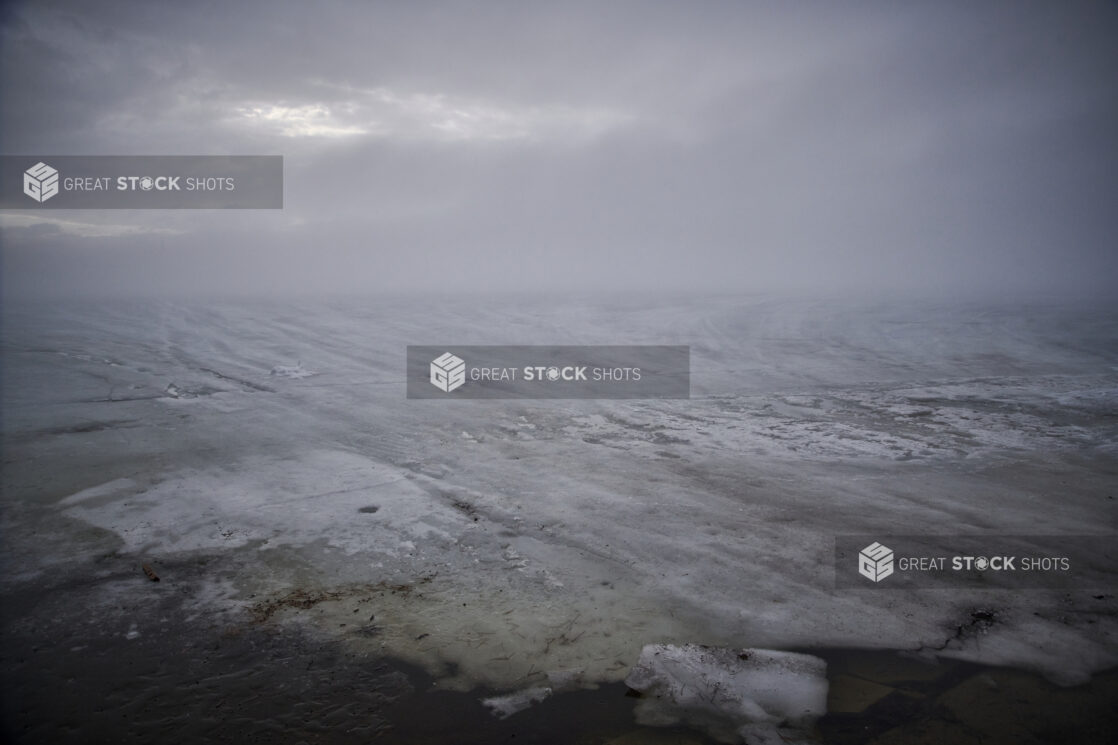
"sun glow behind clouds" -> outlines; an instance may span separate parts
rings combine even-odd
[[[524,106],[428,93],[402,93],[386,88],[363,89],[320,82],[321,87],[330,89],[332,94],[345,93],[346,100],[334,103],[316,102],[298,104],[253,102],[236,107],[234,120],[240,124],[262,129],[284,137],[342,138],[355,136],[452,142],[484,142],[591,139],[629,123],[634,117],[623,112],[605,108],[558,106]]]
[[[315,104],[292,106],[271,104],[242,106],[236,110],[242,121],[269,129],[282,136],[289,137],[342,137],[366,134],[368,130],[353,124],[344,124],[338,112],[332,111],[330,107],[322,104]]]

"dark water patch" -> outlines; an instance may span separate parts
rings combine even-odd
[[[817,722],[823,743],[839,745],[889,745],[904,743],[981,743],[988,745],[1031,743],[1110,745],[1118,728],[1118,669],[1101,673],[1084,685],[1062,688],[1035,674],[1012,669],[893,651],[849,649],[818,649],[805,651],[827,660],[829,684],[828,713]]]
[[[503,719],[496,718],[480,701],[496,692],[483,690],[460,693],[416,686],[415,694],[401,698],[392,706],[391,729],[377,741],[397,745],[432,745],[450,743],[461,745],[486,745],[498,743],[551,745],[557,743],[615,743],[622,745],[673,743],[680,745],[713,745],[715,741],[698,732],[683,727],[649,728],[636,726],[634,718],[635,699],[626,695],[629,689],[622,683],[604,684],[593,690],[577,690],[550,696],[526,709]]]
[[[558,694],[503,720],[494,717],[481,700],[500,692],[480,689],[467,692],[441,690],[433,676],[403,662],[353,651],[348,645],[303,632],[300,627],[199,621],[184,613],[180,592],[143,595],[149,599],[123,606],[119,618],[95,620],[78,614],[58,624],[42,613],[15,624],[7,613],[0,651],[0,673],[4,694],[0,706],[0,739],[7,743],[304,743],[308,745],[378,743],[418,745],[432,744],[668,742],[710,745],[710,739],[684,729],[647,730],[634,724],[633,700],[622,683]]]
[[[57,635],[57,629],[39,640],[6,638],[2,663],[4,679],[3,724],[5,741],[15,743],[276,742],[361,743],[392,729],[386,711],[392,703],[413,692],[407,673],[386,661],[359,658],[335,645],[315,643],[296,633],[228,633],[195,635],[171,623],[152,628],[140,623],[144,631],[130,639],[127,635]]]

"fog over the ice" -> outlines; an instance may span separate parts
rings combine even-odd
[[[1112,293],[1118,265],[1118,10],[1114,3],[809,3],[621,2],[395,3],[161,2],[8,2],[0,17],[0,151],[9,154],[282,154],[285,158],[285,208],[281,211],[8,211],[0,215],[5,295],[443,290],[810,290],[978,293]]]

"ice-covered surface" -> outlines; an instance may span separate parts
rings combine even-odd
[[[304,368],[301,362],[294,365],[278,365],[272,368],[269,375],[287,378],[299,378],[312,377],[318,373]]]
[[[812,727],[815,721],[826,712],[828,686],[825,661],[811,655],[770,650],[717,648],[694,645],[657,645],[644,646],[638,661],[625,680],[627,686],[643,694],[636,711],[639,723],[657,726],[671,725],[684,720],[723,741],[763,745],[814,741]]]
[[[1116,600],[1111,592],[834,591],[832,538],[836,533],[1115,533],[1118,489],[1118,322],[1112,308],[876,304],[757,298],[615,300],[394,298],[375,300],[188,304],[132,302],[3,308],[3,583],[10,588],[62,570],[93,572],[104,555],[174,563],[209,556],[210,586],[195,597],[200,612],[227,612],[263,623],[294,623],[420,663],[454,686],[486,685],[510,691],[547,684],[547,671],[578,670],[586,682],[622,679],[645,644],[660,642],[777,648],[865,646],[929,651],[1038,669],[1065,683],[1118,663]],[[690,344],[693,399],[686,401],[533,401],[407,400],[403,394],[406,344]],[[355,597],[375,598],[375,622],[353,623]],[[977,608],[997,610],[994,624],[968,625]],[[174,572],[162,567],[161,585],[174,585]],[[106,604],[118,585],[105,581]],[[1114,587],[1113,573],[1095,583]]]

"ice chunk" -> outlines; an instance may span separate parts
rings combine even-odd
[[[489,708],[494,716],[503,719],[544,700],[554,694],[579,689],[586,684],[584,668],[573,668],[543,672],[549,685],[530,687],[502,696],[483,699],[482,704]]]
[[[638,722],[645,725],[668,726],[683,720],[724,742],[769,743],[810,742],[813,722],[825,712],[828,687],[825,661],[810,655],[759,649],[734,649],[689,645],[647,645],[624,682],[643,696],[636,709]]]
[[[487,698],[482,701],[483,705],[491,709],[492,713],[499,718],[503,719],[544,700],[552,694],[552,687],[532,687],[502,696]]]
[[[300,361],[295,365],[277,365],[272,368],[270,372],[270,376],[289,378],[295,379],[309,377],[316,375],[316,372],[303,368],[302,363]]]

